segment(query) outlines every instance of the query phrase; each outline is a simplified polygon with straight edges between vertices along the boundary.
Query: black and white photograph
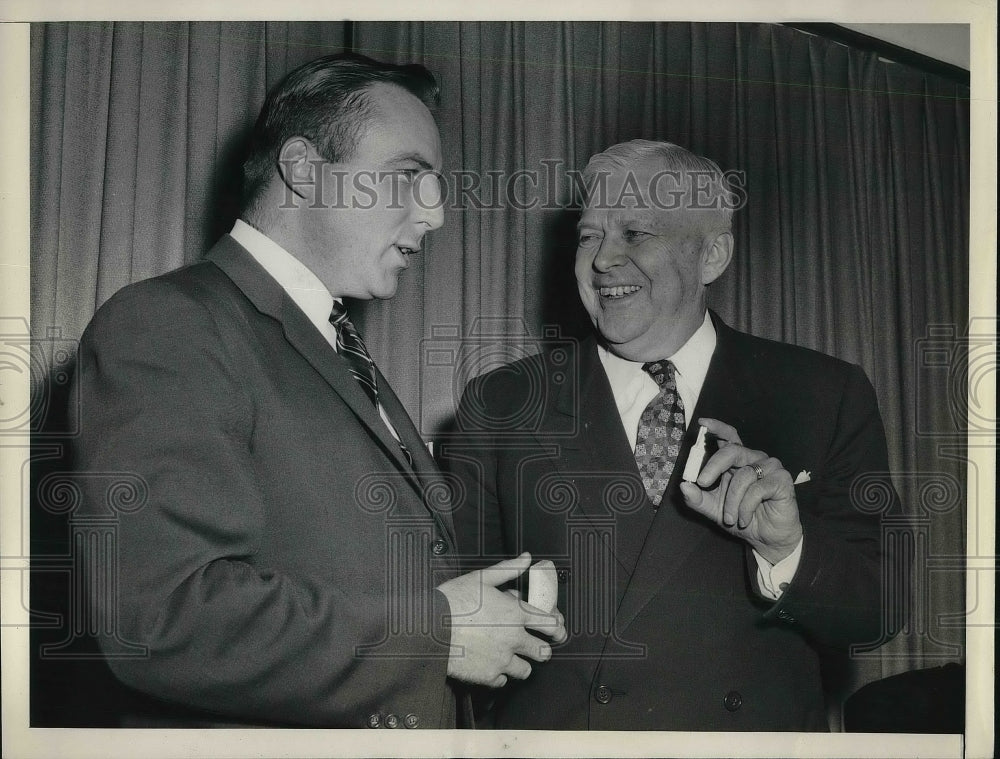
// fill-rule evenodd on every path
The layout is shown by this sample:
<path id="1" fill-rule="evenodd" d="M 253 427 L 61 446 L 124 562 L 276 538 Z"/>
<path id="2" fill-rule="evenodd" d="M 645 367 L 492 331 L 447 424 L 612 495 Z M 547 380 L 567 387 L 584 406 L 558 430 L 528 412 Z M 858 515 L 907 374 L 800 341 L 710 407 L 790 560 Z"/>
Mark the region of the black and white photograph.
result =
<path id="1" fill-rule="evenodd" d="M 23 19 L 5 25 L 4 134 L 14 168 L 4 183 L 0 381 L 5 756 L 985 756 L 993 755 L 996 410 L 996 4 L 956 3 L 949 13 L 923 1 L 891 18 L 773 14 L 698 16 L 700 8 L 556 9 L 546 18 L 472 5 L 426 21 L 353 6 L 230 20 L 215 7 L 172 21 L 155 12 Z"/>

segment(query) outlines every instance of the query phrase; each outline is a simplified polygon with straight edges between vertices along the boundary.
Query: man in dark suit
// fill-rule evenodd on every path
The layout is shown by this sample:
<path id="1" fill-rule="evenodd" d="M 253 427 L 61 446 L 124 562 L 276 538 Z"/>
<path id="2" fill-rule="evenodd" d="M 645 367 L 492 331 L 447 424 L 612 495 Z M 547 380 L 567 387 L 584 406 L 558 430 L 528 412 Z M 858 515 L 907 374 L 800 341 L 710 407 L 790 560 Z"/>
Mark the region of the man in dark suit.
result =
<path id="1" fill-rule="evenodd" d="M 76 460 L 88 517 L 110 517 L 107 473 L 134 473 L 139 483 L 131 512 L 119 515 L 112 544 L 88 548 L 90 601 L 115 634 L 101 637 L 112 670 L 124 683 L 152 698 L 126 724 L 249 724 L 335 727 L 454 728 L 468 702 L 454 693 L 451 681 L 496 687 L 531 673 L 530 662 L 547 659 L 550 645 L 528 629 L 559 640 L 564 633 L 558 613 L 537 613 L 494 587 L 523 573 L 531 559 L 525 555 L 482 572 L 459 575 L 447 487 L 407 414 L 371 360 L 340 299 L 390 298 L 426 233 L 443 224 L 434 171 L 442 165 L 438 131 L 428 107 L 438 95 L 435 80 L 424 67 L 382 64 L 354 54 L 320 58 L 293 71 L 269 94 L 253 133 L 242 218 L 200 263 L 124 288 L 99 309 L 82 340 L 77 374 L 83 410 Z"/>
<path id="2" fill-rule="evenodd" d="M 731 215 L 736 199 L 716 164 L 674 145 L 637 140 L 593 156 L 584 173 L 588 194 L 579 224 L 576 272 L 580 294 L 597 332 L 570 351 L 563 345 L 475 379 L 466 390 L 457 419 L 459 434 L 442 453 L 471 496 L 454 514 L 461 552 L 470 565 L 526 552 L 555 562 L 569 637 L 545 667 L 498 694 L 485 721 L 501 728 L 731 730 L 826 730 L 827 726 L 821 671 L 826 657 L 879 638 L 882 558 L 879 521 L 859 507 L 859 496 L 880 492 L 893 499 L 884 434 L 873 390 L 861 369 L 820 353 L 735 332 L 706 308 L 706 289 L 725 271 L 732 257 Z M 708 452 L 692 454 L 703 426 Z"/>

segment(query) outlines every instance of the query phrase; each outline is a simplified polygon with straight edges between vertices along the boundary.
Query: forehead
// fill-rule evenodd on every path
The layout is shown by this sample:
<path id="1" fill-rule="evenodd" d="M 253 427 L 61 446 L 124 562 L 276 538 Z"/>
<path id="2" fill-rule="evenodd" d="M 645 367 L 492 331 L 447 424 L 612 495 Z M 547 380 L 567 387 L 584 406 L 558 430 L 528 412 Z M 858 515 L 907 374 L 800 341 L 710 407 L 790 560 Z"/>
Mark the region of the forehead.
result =
<path id="1" fill-rule="evenodd" d="M 602 187 L 617 194 L 641 194 L 645 199 L 656 185 L 654 192 L 662 192 L 665 188 L 676 189 L 677 181 L 673 178 L 676 172 L 667 172 L 666 167 L 660 159 L 652 157 L 623 164 L 609 160 L 598 165 L 588 184 Z"/>
<path id="2" fill-rule="evenodd" d="M 686 201 L 680 197 L 687 194 L 682 175 L 665 169 L 659 160 L 651 160 L 622 166 L 609 163 L 599 167 L 587 179 L 588 192 L 584 206 L 586 210 L 607 210 L 633 213 L 669 211 L 687 205 Z"/>
<path id="3" fill-rule="evenodd" d="M 580 225 L 595 225 L 620 228 L 635 224 L 684 234 L 699 231 L 711 222 L 708 215 L 690 207 L 690 184 L 682 172 L 667 170 L 660 160 L 653 158 L 624 166 L 609 164 L 601 167 L 588 180 L 589 193 L 582 209 Z"/>
<path id="4" fill-rule="evenodd" d="M 382 165 L 411 160 L 425 164 L 430 168 L 439 169 L 441 165 L 440 136 L 435 122 L 427 106 L 411 93 L 398 85 L 378 82 L 365 89 L 372 110 L 366 121 L 366 125 L 358 142 L 354 157 L 354 162 Z"/>

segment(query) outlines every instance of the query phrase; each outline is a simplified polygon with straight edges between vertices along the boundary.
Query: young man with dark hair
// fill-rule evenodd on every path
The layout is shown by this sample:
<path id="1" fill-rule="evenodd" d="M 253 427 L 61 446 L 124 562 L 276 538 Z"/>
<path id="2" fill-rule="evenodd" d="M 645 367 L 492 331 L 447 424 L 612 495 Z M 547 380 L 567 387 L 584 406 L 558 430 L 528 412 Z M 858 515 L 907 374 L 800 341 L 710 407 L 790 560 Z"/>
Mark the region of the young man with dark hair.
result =
<path id="1" fill-rule="evenodd" d="M 243 216 L 202 262 L 122 289 L 99 310 L 82 339 L 77 376 L 84 411 L 76 454 L 88 516 L 102 516 L 107 496 L 91 473 L 128 472 L 141 476 L 147 497 L 141 507 L 120 518 L 111 552 L 92 552 L 89 561 L 117 581 L 111 588 L 91 583 L 90 600 L 104 619 L 115 619 L 117 638 L 147 650 L 143 658 L 120 658 L 105 638 L 109 666 L 123 682 L 153 698 L 127 724 L 240 724 L 330 727 L 448 728 L 462 723 L 468 700 L 454 694 L 453 681 L 496 687 L 532 672 L 530 662 L 549 658 L 549 643 L 528 630 L 559 640 L 564 636 L 560 615 L 530 608 L 495 588 L 527 569 L 528 555 L 461 576 L 456 566 L 454 529 L 440 474 L 403 407 L 373 362 L 343 306 L 342 298 L 391 298 L 408 261 L 444 219 L 434 191 L 442 158 L 438 131 L 426 104 L 437 94 L 433 77 L 423 67 L 386 65 L 354 54 L 323 57 L 290 73 L 268 97 L 254 132 Z"/>

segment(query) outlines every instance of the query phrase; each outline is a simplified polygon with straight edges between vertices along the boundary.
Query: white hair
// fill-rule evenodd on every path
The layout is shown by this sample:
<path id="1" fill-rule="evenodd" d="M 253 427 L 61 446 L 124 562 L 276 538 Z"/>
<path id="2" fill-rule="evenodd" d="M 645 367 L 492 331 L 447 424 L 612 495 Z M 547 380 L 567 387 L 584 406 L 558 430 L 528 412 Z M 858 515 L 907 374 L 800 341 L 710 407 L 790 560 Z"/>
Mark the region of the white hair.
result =
<path id="1" fill-rule="evenodd" d="M 730 231 L 737 197 L 730 187 L 725 175 L 716 163 L 710 159 L 696 155 L 681 146 L 668 142 L 637 139 L 614 145 L 591 157 L 582 174 L 587 187 L 592 187 L 591 182 L 597 175 L 634 167 L 639 164 L 657 161 L 663 170 L 677 176 L 686 192 L 687 202 L 691 202 L 693 176 L 707 177 L 707 187 L 699 182 L 699 191 L 708 190 L 712 203 L 711 210 L 717 213 L 719 223 L 715 225 L 719 231 Z"/>

